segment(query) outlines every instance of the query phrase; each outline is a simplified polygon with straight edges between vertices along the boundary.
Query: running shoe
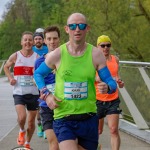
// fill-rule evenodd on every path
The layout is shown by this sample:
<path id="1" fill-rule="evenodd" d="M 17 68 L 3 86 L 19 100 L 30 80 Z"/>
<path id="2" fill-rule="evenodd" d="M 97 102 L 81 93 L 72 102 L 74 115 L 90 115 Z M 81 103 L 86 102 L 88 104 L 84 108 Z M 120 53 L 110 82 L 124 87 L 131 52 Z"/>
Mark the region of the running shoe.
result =
<path id="1" fill-rule="evenodd" d="M 30 150 L 30 144 L 25 143 L 24 145 L 24 149 L 25 148 Z"/>
<path id="2" fill-rule="evenodd" d="M 19 132 L 19 134 L 17 140 L 17 144 L 20 146 L 24 145 L 25 141 L 25 133 L 27 132 L 23 131 L 25 132 Z"/>
<path id="3" fill-rule="evenodd" d="M 43 135 L 44 139 L 47 139 L 46 134 L 44 131 Z"/>
<path id="4" fill-rule="evenodd" d="M 43 137 L 43 132 L 42 125 L 38 125 L 37 128 L 37 133 L 38 137 Z"/>

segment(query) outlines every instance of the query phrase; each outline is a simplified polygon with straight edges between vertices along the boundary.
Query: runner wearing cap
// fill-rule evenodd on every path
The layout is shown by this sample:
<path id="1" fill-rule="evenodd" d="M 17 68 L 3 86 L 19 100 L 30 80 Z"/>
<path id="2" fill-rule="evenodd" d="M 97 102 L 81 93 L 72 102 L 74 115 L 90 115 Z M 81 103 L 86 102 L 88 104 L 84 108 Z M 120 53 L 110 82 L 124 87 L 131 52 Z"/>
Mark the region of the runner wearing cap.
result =
<path id="1" fill-rule="evenodd" d="M 43 33 L 37 32 L 35 32 L 33 36 L 34 44 L 34 46 L 32 48 L 33 51 L 37 53 L 37 54 L 41 56 L 48 53 L 48 49 L 46 45 L 43 45 L 44 41 L 44 37 Z M 45 138 L 43 131 L 41 123 L 40 115 L 39 114 L 39 110 L 37 113 L 37 135 L 40 137 L 44 136 Z M 35 31 L 44 31 L 40 28 Z"/>
<path id="2" fill-rule="evenodd" d="M 96 89 L 96 95 L 97 103 L 96 101 L 97 107 L 97 114 L 99 118 L 99 134 L 102 134 L 104 121 L 104 118 L 107 117 L 108 125 L 110 131 L 111 143 L 112 150 L 119 150 L 120 144 L 120 139 L 118 127 L 119 121 L 119 114 L 121 113 L 121 109 L 119 107 L 120 101 L 118 92 L 118 88 L 116 91 L 116 92 L 109 94 L 108 93 L 104 94 L 100 93 L 98 89 L 98 85 L 101 81 L 97 74 L 96 79 L 96 85 L 95 83 Z M 113 55 L 110 54 L 111 47 L 112 43 L 109 37 L 105 35 L 102 35 L 98 37 L 97 42 L 97 46 L 100 51 L 103 52 L 104 55 L 106 59 L 107 66 L 113 78 L 118 84 L 118 85 L 121 89 L 124 85 L 124 83 L 121 79 L 119 75 L 119 59 L 117 56 Z"/>
<path id="3" fill-rule="evenodd" d="M 46 45 L 43 45 L 44 41 L 44 37 L 42 33 L 35 32 L 33 36 L 34 44 L 33 48 L 32 46 L 33 51 L 37 53 L 38 55 L 42 56 L 43 54 L 47 54 L 48 53 L 48 49 Z"/>

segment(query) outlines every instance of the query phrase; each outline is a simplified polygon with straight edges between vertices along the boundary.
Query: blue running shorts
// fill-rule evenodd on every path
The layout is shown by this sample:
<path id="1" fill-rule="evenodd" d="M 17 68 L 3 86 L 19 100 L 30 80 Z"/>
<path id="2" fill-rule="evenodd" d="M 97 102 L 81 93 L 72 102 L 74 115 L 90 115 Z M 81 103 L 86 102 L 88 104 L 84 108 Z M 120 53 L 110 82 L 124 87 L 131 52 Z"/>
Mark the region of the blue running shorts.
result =
<path id="1" fill-rule="evenodd" d="M 97 115 L 95 115 L 85 120 L 79 121 L 69 121 L 63 118 L 61 119 L 54 120 L 53 124 L 53 128 L 56 135 L 59 143 L 66 140 L 78 140 L 78 144 L 84 148 L 84 149 L 89 150 L 97 150 L 98 144 L 98 136 L 99 138 L 98 131 L 98 119 Z"/>

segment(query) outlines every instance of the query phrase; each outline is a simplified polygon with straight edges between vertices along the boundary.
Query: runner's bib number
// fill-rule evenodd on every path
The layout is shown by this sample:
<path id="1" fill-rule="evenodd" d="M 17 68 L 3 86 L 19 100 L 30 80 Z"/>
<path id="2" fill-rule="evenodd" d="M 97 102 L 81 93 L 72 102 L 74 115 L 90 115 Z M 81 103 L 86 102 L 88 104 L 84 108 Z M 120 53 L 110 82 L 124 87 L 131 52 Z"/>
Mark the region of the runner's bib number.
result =
<path id="1" fill-rule="evenodd" d="M 65 82 L 64 92 L 65 98 L 65 99 L 70 100 L 79 100 L 86 99 L 88 94 L 88 88 L 87 84 L 88 86 L 87 82 Z"/>
<path id="2" fill-rule="evenodd" d="M 33 86 L 34 85 L 33 82 L 33 77 L 31 76 L 20 76 L 20 86 Z"/>

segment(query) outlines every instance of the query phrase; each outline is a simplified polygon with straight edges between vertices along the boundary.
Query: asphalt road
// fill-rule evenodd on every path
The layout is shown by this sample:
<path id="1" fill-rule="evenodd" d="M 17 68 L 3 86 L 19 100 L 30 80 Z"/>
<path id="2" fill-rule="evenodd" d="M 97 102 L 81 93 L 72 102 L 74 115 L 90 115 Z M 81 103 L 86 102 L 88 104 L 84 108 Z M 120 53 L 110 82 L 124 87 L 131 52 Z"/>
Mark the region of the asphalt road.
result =
<path id="1" fill-rule="evenodd" d="M 14 106 L 12 95 L 12 88 L 9 84 L 7 80 L 7 78 L 0 78 L 0 150 L 11 150 L 16 147 L 17 147 L 16 139 L 18 134 L 19 128 L 17 124 L 17 118 Z M 120 130 L 121 144 L 120 150 L 150 150 L 150 144 L 149 144 L 138 139 L 132 136 L 121 131 Z M 37 137 L 36 132 L 35 132 L 32 139 L 31 143 L 31 147 L 35 150 L 48 150 L 48 146 L 47 141 L 46 139 Z M 110 137 L 109 130 L 107 125 L 105 125 L 103 133 L 100 137 L 99 140 L 102 146 L 102 150 L 111 150 L 110 143 Z"/>

